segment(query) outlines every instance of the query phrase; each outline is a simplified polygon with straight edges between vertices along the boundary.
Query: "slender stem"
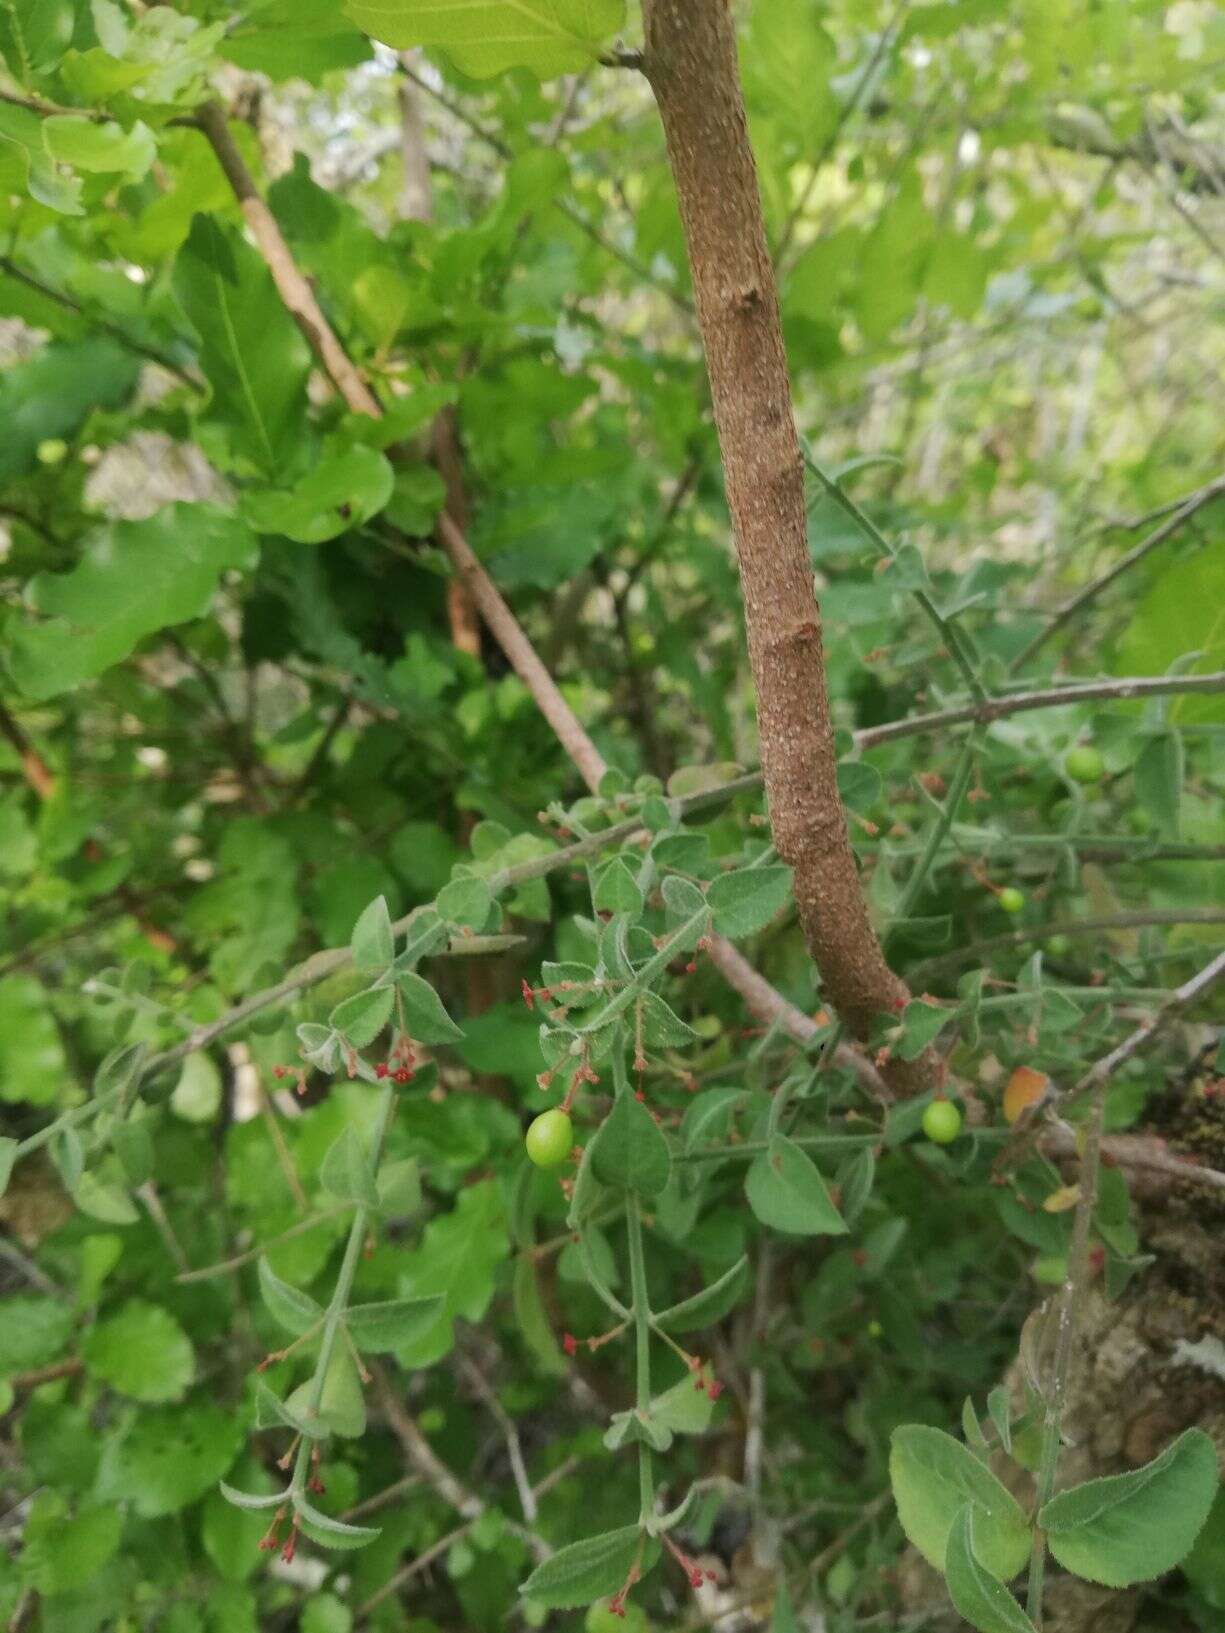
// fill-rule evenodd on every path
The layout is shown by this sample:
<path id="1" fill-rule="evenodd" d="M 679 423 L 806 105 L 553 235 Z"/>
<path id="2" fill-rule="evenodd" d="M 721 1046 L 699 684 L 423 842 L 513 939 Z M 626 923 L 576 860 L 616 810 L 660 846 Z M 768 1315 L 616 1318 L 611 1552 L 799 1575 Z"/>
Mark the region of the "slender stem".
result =
<path id="1" fill-rule="evenodd" d="M 1176 925 L 1186 923 L 1212 924 L 1225 922 L 1225 908 L 1187 908 L 1175 909 L 1145 909 L 1079 919 L 1061 920 L 1052 923 L 1025 928 L 968 944 L 954 952 L 925 960 L 911 971 L 912 979 L 926 979 L 936 972 L 979 958 L 982 954 L 1049 938 L 1058 935 L 1092 935 L 1115 930 Z"/>
<path id="2" fill-rule="evenodd" d="M 353 1283 L 367 1228 L 369 1210 L 359 1205 L 355 1211 L 337 1280 L 325 1314 L 319 1351 L 308 1400 L 307 1416 L 318 1414 L 328 1368 L 349 1302 Z M 395 1109 L 395 1088 L 389 1084 L 381 1090 L 373 1137 L 367 1163 L 371 1177 L 377 1176 L 383 1143 Z M 304 1436 L 296 1457 L 290 1491 L 300 1493 L 306 1489 L 312 1446 Z"/>
<path id="3" fill-rule="evenodd" d="M 970 782 L 979 745 L 980 733 L 977 727 L 966 740 L 944 803 L 929 834 L 922 853 L 908 880 L 894 916 L 895 926 L 908 918 L 928 878 L 938 853 L 952 826 Z"/>
<path id="4" fill-rule="evenodd" d="M 1200 510 L 1225 492 L 1225 474 L 1219 476 L 1192 495 L 1164 521 L 1131 550 L 1119 558 L 1108 571 L 1087 585 L 1058 610 L 1050 622 L 1022 648 L 1009 666 L 1014 671 L 1022 669 L 1046 643 L 1131 568 L 1175 533 Z"/>
<path id="5" fill-rule="evenodd" d="M 636 1350 L 636 1405 L 639 1412 L 644 1414 L 649 1410 L 651 1399 L 650 1366 L 650 1324 L 651 1314 L 648 1301 L 641 1218 L 641 1204 L 638 1195 L 626 1192 L 626 1218 Z M 644 1443 L 639 1442 L 640 1524 L 645 1525 L 652 1519 L 654 1508 L 654 1481 L 651 1449 Z"/>

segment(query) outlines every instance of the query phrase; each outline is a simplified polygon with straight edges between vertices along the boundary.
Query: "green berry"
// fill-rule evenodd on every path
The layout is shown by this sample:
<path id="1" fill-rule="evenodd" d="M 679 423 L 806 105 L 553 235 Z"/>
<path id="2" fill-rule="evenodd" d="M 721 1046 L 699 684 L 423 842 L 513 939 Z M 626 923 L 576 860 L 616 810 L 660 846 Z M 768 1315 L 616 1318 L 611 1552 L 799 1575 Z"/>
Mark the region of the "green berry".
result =
<path id="1" fill-rule="evenodd" d="M 962 1116 L 957 1107 L 948 1099 L 933 1099 L 925 1109 L 922 1120 L 922 1128 L 925 1135 L 933 1143 L 945 1145 L 956 1139 L 962 1128 Z"/>
<path id="2" fill-rule="evenodd" d="M 1005 887 L 998 892 L 998 901 L 1001 908 L 1009 914 L 1015 914 L 1021 911 L 1025 903 L 1025 898 L 1022 892 L 1014 887 Z"/>
<path id="3" fill-rule="evenodd" d="M 1090 784 L 1097 782 L 1103 774 L 1104 764 L 1101 756 L 1097 749 L 1090 745 L 1074 745 L 1066 754 L 1063 764 L 1067 776 L 1077 783 Z"/>
<path id="4" fill-rule="evenodd" d="M 1045 943 L 1046 950 L 1051 956 L 1058 957 L 1065 956 L 1071 949 L 1072 943 L 1070 937 L 1061 933 L 1057 933 L 1049 938 Z"/>
<path id="5" fill-rule="evenodd" d="M 49 438 L 41 441 L 38 445 L 36 451 L 36 456 L 40 463 L 47 465 L 54 465 L 60 463 L 65 457 L 68 451 L 68 444 L 62 438 Z"/>
<path id="6" fill-rule="evenodd" d="M 568 1158 L 573 1142 L 572 1119 L 564 1112 L 556 1108 L 544 1112 L 534 1119 L 525 1136 L 526 1151 L 531 1161 L 541 1169 L 557 1168 Z"/>

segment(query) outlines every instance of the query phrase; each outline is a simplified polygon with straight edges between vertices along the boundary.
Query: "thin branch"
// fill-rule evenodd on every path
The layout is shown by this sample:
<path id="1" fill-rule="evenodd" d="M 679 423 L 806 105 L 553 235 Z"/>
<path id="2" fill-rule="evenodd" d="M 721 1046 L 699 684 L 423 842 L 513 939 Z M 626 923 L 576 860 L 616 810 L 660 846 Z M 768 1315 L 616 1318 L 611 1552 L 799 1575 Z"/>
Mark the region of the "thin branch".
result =
<path id="1" fill-rule="evenodd" d="M 1017 713 L 1097 701 L 1131 700 L 1182 694 L 1214 695 L 1225 691 L 1225 670 L 1199 675 L 1167 675 L 1151 677 L 1122 677 L 1115 679 L 1076 683 L 995 696 L 984 702 L 977 702 L 862 729 L 854 733 L 857 748 L 866 749 L 914 735 L 943 731 L 947 727 L 965 723 L 988 723 Z"/>
<path id="2" fill-rule="evenodd" d="M 48 284 L 21 268 L 8 256 L 0 255 L 0 271 L 60 306 L 80 316 L 134 354 L 156 364 L 173 374 L 194 391 L 203 392 L 206 388 L 201 380 L 162 351 L 137 339 L 109 320 L 86 308 L 74 298 Z"/>
<path id="3" fill-rule="evenodd" d="M 848 128 L 891 45 L 899 24 L 910 4 L 910 0 L 901 0 L 882 31 L 847 101 L 840 109 L 835 123 L 813 162 L 804 189 L 786 219 L 774 251 L 774 264 L 781 267 L 797 227 L 806 210 L 824 167 Z"/>
<path id="4" fill-rule="evenodd" d="M 967 944 L 953 952 L 922 961 L 911 972 L 913 978 L 926 980 L 935 973 L 995 951 L 1022 946 L 1058 935 L 1097 935 L 1118 930 L 1186 924 L 1210 924 L 1225 923 L 1225 909 L 1188 907 L 1179 909 L 1144 909 L 1078 919 L 1068 919 L 1031 927 L 1023 927 L 1011 932 Z"/>
<path id="5" fill-rule="evenodd" d="M 348 1214 L 352 1211 L 351 1205 L 343 1205 L 300 1220 L 276 1236 L 222 1261 L 206 1267 L 186 1271 L 176 1276 L 175 1282 L 182 1284 L 213 1279 L 232 1273 L 255 1261 L 271 1248 L 316 1228 L 320 1225 Z"/>
<path id="6" fill-rule="evenodd" d="M 1225 474 L 1222 474 L 1193 494 L 1143 540 L 1120 558 L 1102 575 L 1087 585 L 1058 610 L 1048 624 L 1031 639 L 1012 661 L 1010 668 L 1015 671 L 1023 668 L 1046 643 L 1123 575 L 1181 528 L 1196 513 L 1225 492 Z"/>
<path id="7" fill-rule="evenodd" d="M 533 1526 L 539 1516 L 536 1500 L 529 1481 L 518 1434 L 515 1424 L 498 1399 L 496 1393 L 474 1360 L 463 1354 L 459 1357 L 461 1368 L 478 1396 L 495 1420 L 502 1434 L 525 1521 Z"/>
<path id="8" fill-rule="evenodd" d="M 424 1550 L 385 1583 L 356 1610 L 355 1617 L 358 1622 L 365 1620 L 380 1604 L 399 1591 L 467 1534 L 477 1522 L 470 1518 Z M 579 1465 L 581 1459 L 572 1456 L 533 1487 L 533 1497 L 538 1499 L 571 1474 Z"/>
<path id="9" fill-rule="evenodd" d="M 644 284 L 655 289 L 688 317 L 692 317 L 692 306 L 688 300 L 612 240 L 567 197 L 555 197 L 551 201 L 558 210 L 606 253 L 628 269 Z M 514 150 L 494 132 L 488 129 L 459 103 L 400 60 L 401 69 L 416 85 L 462 124 L 480 141 L 506 162 L 512 161 L 515 156 Z"/>

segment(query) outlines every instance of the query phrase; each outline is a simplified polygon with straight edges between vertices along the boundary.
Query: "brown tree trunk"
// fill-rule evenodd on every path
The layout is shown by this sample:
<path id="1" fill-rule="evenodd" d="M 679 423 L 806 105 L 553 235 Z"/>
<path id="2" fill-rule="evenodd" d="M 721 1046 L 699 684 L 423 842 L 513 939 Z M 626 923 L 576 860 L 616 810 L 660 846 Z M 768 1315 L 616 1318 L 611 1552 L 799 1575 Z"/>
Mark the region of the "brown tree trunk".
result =
<path id="1" fill-rule="evenodd" d="M 909 994 L 887 966 L 868 915 L 839 797 L 823 660 L 821 624 L 808 548 L 802 462 L 794 425 L 773 268 L 769 258 L 738 73 L 734 27 L 727 0 L 644 0 L 645 70 L 658 103 L 684 229 L 740 568 L 749 654 L 756 690 L 761 759 L 776 847 L 794 873 L 795 898 L 807 943 L 820 972 L 824 995 L 856 1036 L 865 1037 L 874 1016 L 898 1009 Z M 894 1071 L 895 1086 L 913 1090 L 933 1081 L 938 1063 L 930 1057 Z"/>

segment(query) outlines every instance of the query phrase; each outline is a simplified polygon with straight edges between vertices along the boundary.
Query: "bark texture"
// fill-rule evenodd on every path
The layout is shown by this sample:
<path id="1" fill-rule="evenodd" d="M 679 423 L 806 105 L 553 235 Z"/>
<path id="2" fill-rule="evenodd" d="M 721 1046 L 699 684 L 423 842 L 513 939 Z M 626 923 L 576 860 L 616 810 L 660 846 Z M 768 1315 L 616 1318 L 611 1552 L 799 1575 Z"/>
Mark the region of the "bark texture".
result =
<path id="1" fill-rule="evenodd" d="M 740 570 L 750 660 L 756 689 L 762 767 L 776 847 L 794 873 L 795 896 L 805 937 L 821 975 L 824 994 L 851 1031 L 864 1038 L 874 1015 L 900 1007 L 909 994 L 889 969 L 871 925 L 837 792 L 835 759 L 824 672 L 821 625 L 807 543 L 802 462 L 794 425 L 775 280 L 767 246 L 738 73 L 734 27 L 727 0 L 644 0 L 645 68 L 659 107 L 687 245 Z M 894 1073 L 895 1086 L 913 1089 L 931 1081 L 937 1065 L 931 1057 Z"/>

